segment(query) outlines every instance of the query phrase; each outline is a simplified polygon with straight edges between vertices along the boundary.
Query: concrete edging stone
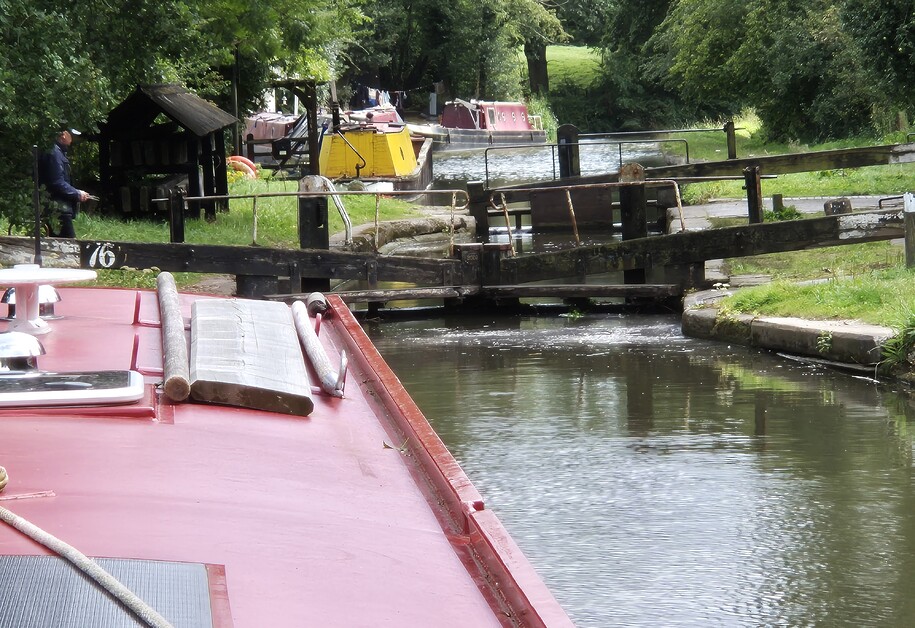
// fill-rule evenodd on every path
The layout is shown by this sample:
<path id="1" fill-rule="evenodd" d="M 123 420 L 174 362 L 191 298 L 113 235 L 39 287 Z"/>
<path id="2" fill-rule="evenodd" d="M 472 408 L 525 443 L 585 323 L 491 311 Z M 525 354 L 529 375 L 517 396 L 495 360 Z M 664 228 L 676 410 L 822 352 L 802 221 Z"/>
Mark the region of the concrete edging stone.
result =
<path id="1" fill-rule="evenodd" d="M 882 345 L 897 332 L 891 328 L 867 324 L 854 321 L 820 321 L 797 318 L 773 317 L 757 317 L 749 315 L 740 315 L 719 319 L 716 303 L 721 299 L 734 293 L 731 289 L 699 291 L 685 297 L 681 328 L 684 336 L 727 342 L 847 364 L 866 365 L 875 365 L 882 359 Z"/>

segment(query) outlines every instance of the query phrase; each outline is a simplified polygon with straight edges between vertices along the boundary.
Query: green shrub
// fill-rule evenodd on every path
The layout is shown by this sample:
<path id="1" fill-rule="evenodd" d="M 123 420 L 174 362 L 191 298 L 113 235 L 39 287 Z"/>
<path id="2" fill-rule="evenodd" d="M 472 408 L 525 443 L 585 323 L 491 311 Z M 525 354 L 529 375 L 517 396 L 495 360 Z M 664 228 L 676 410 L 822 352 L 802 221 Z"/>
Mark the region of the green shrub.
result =
<path id="1" fill-rule="evenodd" d="M 764 213 L 764 221 L 769 222 L 795 220 L 803 218 L 803 214 L 793 205 L 789 205 L 771 210 L 766 210 Z"/>

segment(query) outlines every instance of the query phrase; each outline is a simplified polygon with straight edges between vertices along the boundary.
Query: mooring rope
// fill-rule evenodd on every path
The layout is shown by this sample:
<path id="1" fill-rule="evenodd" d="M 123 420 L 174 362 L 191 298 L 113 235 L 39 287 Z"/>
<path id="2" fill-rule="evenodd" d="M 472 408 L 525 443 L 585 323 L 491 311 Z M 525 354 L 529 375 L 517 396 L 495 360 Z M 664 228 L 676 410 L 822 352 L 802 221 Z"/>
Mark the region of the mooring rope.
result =
<path id="1" fill-rule="evenodd" d="M 142 621 L 152 628 L 173 628 L 170 622 L 96 563 L 73 547 L 4 507 L 0 507 L 0 520 L 69 561 L 129 609 Z M 5 469 L 0 465 L 0 492 L 4 489 L 8 481 L 8 475 Z"/>

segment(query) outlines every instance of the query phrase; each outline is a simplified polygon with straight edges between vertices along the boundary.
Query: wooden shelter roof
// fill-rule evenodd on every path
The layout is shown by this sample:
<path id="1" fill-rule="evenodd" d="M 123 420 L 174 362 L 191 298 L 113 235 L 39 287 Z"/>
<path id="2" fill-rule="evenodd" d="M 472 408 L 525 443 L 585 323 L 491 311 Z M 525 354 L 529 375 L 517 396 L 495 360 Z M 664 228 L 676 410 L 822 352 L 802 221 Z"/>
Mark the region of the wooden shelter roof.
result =
<path id="1" fill-rule="evenodd" d="M 106 126 L 109 130 L 133 128 L 152 125 L 159 114 L 164 114 L 197 136 L 202 137 L 236 123 L 236 118 L 195 94 L 176 84 L 160 84 L 156 85 L 141 85 L 129 96 L 109 113 Z"/>

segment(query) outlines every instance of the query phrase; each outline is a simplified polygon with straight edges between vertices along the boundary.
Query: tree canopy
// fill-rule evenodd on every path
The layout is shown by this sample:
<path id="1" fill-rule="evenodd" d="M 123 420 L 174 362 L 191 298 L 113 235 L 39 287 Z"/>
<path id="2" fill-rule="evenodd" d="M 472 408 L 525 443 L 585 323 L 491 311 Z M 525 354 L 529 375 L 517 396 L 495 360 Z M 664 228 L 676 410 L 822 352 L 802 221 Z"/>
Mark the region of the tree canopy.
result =
<path id="1" fill-rule="evenodd" d="M 60 121 L 90 131 L 139 84 L 180 83 L 231 111 L 231 78 L 237 54 L 240 69 L 238 94 L 242 110 L 255 109 L 271 76 L 326 80 L 332 76 L 337 51 L 348 45 L 365 16 L 354 0 L 97 0 L 0 0 L 0 129 L 4 150 L 0 152 L 0 165 L 5 175 L 0 182 L 0 200 L 7 215 L 18 206 L 28 206 L 31 171 L 31 146 L 48 147 Z"/>
<path id="2" fill-rule="evenodd" d="M 479 0 L 244 0 L 0 0 L 0 169 L 0 209 L 28 205 L 31 145 L 48 146 L 55 125 L 63 120 L 89 131 L 140 83 L 178 82 L 231 112 L 231 80 L 238 67 L 238 99 L 242 113 L 255 110 L 272 78 L 337 79 L 345 94 L 347 83 L 360 81 L 381 88 L 421 94 L 443 84 L 446 97 L 513 99 L 531 89 L 558 103 L 580 99 L 592 104 L 585 123 L 601 123 L 605 130 L 681 123 L 732 115 L 746 108 L 755 109 L 772 138 L 807 140 L 832 138 L 903 127 L 915 113 L 915 96 L 907 82 L 915 62 L 915 14 L 911 0 Z M 600 80 L 579 98 L 562 83 L 550 95 L 545 53 L 545 45 L 566 41 L 599 49 L 603 62 Z M 583 123 L 558 111 L 561 122 Z"/>
<path id="3" fill-rule="evenodd" d="M 603 0 L 599 43 L 605 61 L 601 88 L 607 100 L 607 111 L 617 125 L 630 118 L 638 125 L 691 121 L 698 118 L 733 115 L 744 108 L 753 108 L 759 115 L 769 136 L 780 139 L 819 140 L 890 131 L 914 113 L 915 97 L 905 82 L 915 62 L 915 13 L 909 0 Z"/>

